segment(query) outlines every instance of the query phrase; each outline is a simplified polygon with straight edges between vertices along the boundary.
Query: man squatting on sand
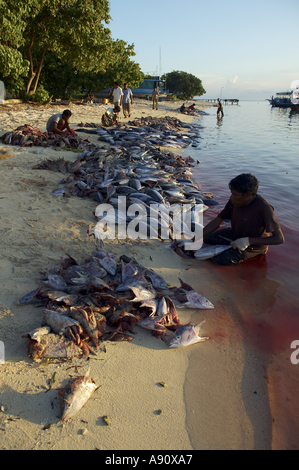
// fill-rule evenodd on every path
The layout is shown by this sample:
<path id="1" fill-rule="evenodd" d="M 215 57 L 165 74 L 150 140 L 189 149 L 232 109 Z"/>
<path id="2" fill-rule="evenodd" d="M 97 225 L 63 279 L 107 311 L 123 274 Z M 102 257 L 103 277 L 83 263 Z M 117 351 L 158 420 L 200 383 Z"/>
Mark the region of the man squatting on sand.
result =
<path id="1" fill-rule="evenodd" d="M 263 198 L 257 194 L 259 183 L 255 176 L 248 174 L 241 174 L 230 181 L 229 186 L 231 193 L 230 199 L 224 208 L 217 217 L 207 224 L 203 231 L 203 242 L 209 245 L 227 245 L 231 244 L 233 248 L 226 251 L 214 257 L 213 261 L 218 264 L 223 265 L 231 265 L 238 264 L 244 261 L 267 253 L 269 245 L 278 245 L 284 243 L 284 237 L 280 227 L 275 217 L 273 207 Z M 231 228 L 227 228 L 216 230 L 227 220 L 231 220 Z M 222 236 L 232 241 L 231 242 L 222 238 Z"/>
<path id="2" fill-rule="evenodd" d="M 74 131 L 69 127 L 69 121 L 72 114 L 70 110 L 65 110 L 62 114 L 60 113 L 51 116 L 48 121 L 46 127 L 48 132 L 51 132 L 59 134 L 63 136 L 68 132 L 74 135 Z"/>

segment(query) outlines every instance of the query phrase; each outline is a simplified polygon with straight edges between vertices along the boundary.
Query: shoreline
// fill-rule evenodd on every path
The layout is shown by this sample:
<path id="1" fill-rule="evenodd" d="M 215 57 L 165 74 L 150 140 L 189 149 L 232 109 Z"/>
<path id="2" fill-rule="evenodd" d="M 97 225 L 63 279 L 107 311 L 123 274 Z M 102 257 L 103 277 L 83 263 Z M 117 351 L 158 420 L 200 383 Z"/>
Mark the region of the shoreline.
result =
<path id="1" fill-rule="evenodd" d="M 2 378 L 0 404 L 5 411 L 0 412 L 2 448 L 38 449 L 167 450 L 175 449 L 188 450 L 200 448 L 229 448 L 228 433 L 234 436 L 230 448 L 254 448 L 260 422 L 257 417 L 253 425 L 243 405 L 242 391 L 245 383 L 242 379 L 244 362 L 248 361 L 253 375 L 256 363 L 249 354 L 245 357 L 242 347 L 242 336 L 238 336 L 237 346 L 230 345 L 230 336 L 220 343 L 215 339 L 201 345 L 172 350 L 145 330 L 139 328 L 133 342 L 109 344 L 106 353 L 98 353 L 98 360 L 74 359 L 71 364 L 49 364 L 41 368 L 26 357 L 26 342 L 20 335 L 39 325 L 40 311 L 33 306 L 18 306 L 17 302 L 23 295 L 37 287 L 40 279 L 39 272 L 58 261 L 67 253 L 80 259 L 89 257 L 95 243 L 86 237 L 86 230 L 95 224 L 92 212 L 96 206 L 95 201 L 73 197 L 66 200 L 53 198 L 51 194 L 61 179 L 61 174 L 31 168 L 46 158 L 76 159 L 77 154 L 69 151 L 35 147 L 25 150 L 10 146 L 13 156 L 0 162 L 2 204 L 1 255 L 3 289 L 0 298 L 0 327 L 5 329 L 6 363 L 0 367 Z M 218 306 L 210 313 L 179 310 L 180 323 L 196 322 L 206 319 L 205 334 L 220 320 L 225 330 L 224 297 L 225 289 L 218 274 L 207 264 L 181 258 L 171 250 L 167 250 L 160 241 L 128 241 L 112 241 L 107 246 L 112 253 L 132 255 L 144 266 L 153 268 L 172 285 L 178 285 L 179 276 Z M 80 376 L 90 366 L 90 375 L 101 388 L 70 423 L 63 425 L 55 418 L 59 413 L 58 388 L 65 385 L 69 373 L 75 374 L 75 369 L 66 370 L 70 366 L 79 366 Z M 47 117 L 62 110 L 58 106 L 33 108 L 29 105 L 20 105 L 9 111 L 0 108 L 1 124 L 0 135 L 28 122 L 44 131 Z M 172 115 L 190 124 L 195 117 L 177 113 L 180 103 L 159 102 L 159 112 L 152 111 L 151 102 L 135 101 L 130 119 L 151 115 L 158 117 Z M 73 110 L 74 127 L 82 121 L 101 123 L 100 118 L 106 106 L 89 105 L 85 106 L 70 105 L 62 107 Z M 207 385 L 198 392 L 198 382 L 190 382 L 199 361 L 200 375 Z M 210 419 L 215 410 L 227 408 L 231 404 L 229 426 L 226 413 L 221 412 L 216 422 Z M 198 403 L 204 402 L 205 415 L 197 423 Z M 56 385 L 47 394 L 48 381 L 56 371 Z M 105 415 L 111 418 L 112 426 L 105 426 L 100 418 Z M 214 389 L 227 390 L 227 396 L 217 395 Z M 258 406 L 261 417 L 265 416 L 264 403 Z M 87 135 L 88 140 L 96 144 L 97 136 Z M 230 371 L 229 377 L 225 377 L 223 365 Z M 226 297 L 228 307 L 234 299 Z M 162 381 L 166 383 L 165 389 L 157 384 Z M 268 448 L 269 438 L 262 445 Z M 156 414 L 160 408 L 163 414 Z M 121 123 L 129 121 L 122 118 Z"/>

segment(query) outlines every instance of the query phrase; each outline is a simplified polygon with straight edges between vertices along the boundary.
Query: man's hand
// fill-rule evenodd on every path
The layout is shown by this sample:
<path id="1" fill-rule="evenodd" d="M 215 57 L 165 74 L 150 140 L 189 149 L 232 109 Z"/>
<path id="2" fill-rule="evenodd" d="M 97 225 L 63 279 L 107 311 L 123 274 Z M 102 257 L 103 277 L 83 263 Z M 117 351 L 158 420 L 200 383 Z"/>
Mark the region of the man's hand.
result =
<path id="1" fill-rule="evenodd" d="M 238 249 L 239 251 L 243 251 L 247 249 L 250 245 L 249 237 L 243 237 L 245 238 L 240 238 L 232 242 L 231 243 L 231 247 L 232 245 L 233 249 Z"/>

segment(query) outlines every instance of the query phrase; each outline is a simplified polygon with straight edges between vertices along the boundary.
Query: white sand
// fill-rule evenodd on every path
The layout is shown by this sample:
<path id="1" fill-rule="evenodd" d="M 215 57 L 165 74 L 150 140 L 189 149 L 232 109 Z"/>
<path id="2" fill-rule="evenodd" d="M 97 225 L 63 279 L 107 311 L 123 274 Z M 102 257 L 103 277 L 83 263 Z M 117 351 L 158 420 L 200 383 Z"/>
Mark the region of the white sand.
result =
<path id="1" fill-rule="evenodd" d="M 95 245 L 86 234 L 87 229 L 94 226 L 95 220 L 92 213 L 97 205 L 93 200 L 72 197 L 68 199 L 55 198 L 50 195 L 62 178 L 61 174 L 31 168 L 46 158 L 77 159 L 77 153 L 38 148 L 22 149 L 16 147 L 0 146 L 12 152 L 12 157 L 0 161 L 0 236 L 1 240 L 0 251 L 0 340 L 4 341 L 6 350 L 6 363 L 0 366 L 0 407 L 0 432 L 2 449 L 53 449 L 152 450 L 185 450 L 204 448 L 256 448 L 257 428 L 265 415 L 266 431 L 269 435 L 268 411 L 264 411 L 265 400 L 261 399 L 257 406 L 261 419 L 251 420 L 251 412 L 244 405 L 243 365 L 248 360 L 252 374 L 256 373 L 255 360 L 245 352 L 241 337 L 233 346 L 227 340 L 220 344 L 212 341 L 183 349 L 173 350 L 151 335 L 149 331 L 136 327 L 136 334 L 132 343 L 106 343 L 106 352 L 99 352 L 97 360 L 75 359 L 71 362 L 40 366 L 26 356 L 26 341 L 20 335 L 41 325 L 42 308 L 32 306 L 20 306 L 16 303 L 26 293 L 38 287 L 43 269 L 59 262 L 67 253 L 80 259 L 88 258 Z M 178 277 L 191 284 L 214 303 L 227 301 L 226 310 L 232 304 L 225 294 L 215 273 L 209 269 L 209 264 L 181 258 L 159 241 L 115 241 L 107 245 L 111 253 L 133 255 L 144 266 L 154 268 L 170 285 L 179 285 Z M 31 124 L 44 130 L 50 115 L 68 108 L 73 112 L 71 128 L 83 121 L 99 123 L 106 106 L 89 106 L 35 107 L 20 105 L 1 108 L 1 134 L 26 123 Z M 61 413 L 57 390 L 65 385 L 71 376 L 84 373 L 89 367 L 91 376 L 100 387 L 83 409 L 68 424 L 62 424 L 58 417 Z M 138 101 L 133 105 L 131 118 L 151 115 L 158 116 L 171 115 L 190 123 L 194 118 L 174 112 L 181 103 L 161 103 L 159 112 L 151 110 L 151 103 Z M 207 319 L 203 332 L 215 331 L 215 322 L 222 319 L 220 309 L 210 313 L 179 310 L 181 323 Z M 106 426 L 101 419 L 105 414 L 111 418 L 111 426 Z M 48 392 L 49 382 L 56 371 L 56 380 Z M 269 439 L 265 438 L 261 443 L 261 448 L 269 447 Z M 89 135 L 88 140 L 97 143 L 96 137 Z M 158 385 L 162 381 L 166 383 L 165 388 Z"/>

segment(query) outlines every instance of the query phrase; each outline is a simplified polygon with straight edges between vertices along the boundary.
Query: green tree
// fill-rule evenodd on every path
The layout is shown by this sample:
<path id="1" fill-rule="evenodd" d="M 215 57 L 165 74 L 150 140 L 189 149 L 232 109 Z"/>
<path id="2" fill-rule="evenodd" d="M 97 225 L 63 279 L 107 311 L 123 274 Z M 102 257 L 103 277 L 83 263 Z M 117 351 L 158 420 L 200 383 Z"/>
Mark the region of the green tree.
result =
<path id="1" fill-rule="evenodd" d="M 129 46 L 123 41 L 112 39 L 110 30 L 105 26 L 110 22 L 109 0 L 23 0 L 19 2 L 12 0 L 0 0 L 0 76 L 4 81 L 7 88 L 18 92 L 23 88 L 23 92 L 31 96 L 37 92 L 43 66 L 48 55 L 55 57 L 59 66 L 69 63 L 68 72 L 73 69 L 74 73 L 107 73 L 110 67 L 116 60 L 116 54 L 125 56 L 124 67 L 127 63 L 128 56 L 133 55 L 133 46 Z M 56 68 L 52 65 L 52 72 Z M 67 86 L 65 77 L 64 86 Z"/>
<path id="2" fill-rule="evenodd" d="M 166 85 L 170 92 L 170 93 L 179 94 L 183 99 L 187 100 L 191 99 L 195 96 L 200 96 L 206 93 L 205 89 L 203 88 L 201 80 L 195 76 L 186 72 L 178 71 L 174 71 L 167 74 L 162 78 L 166 79 Z"/>

